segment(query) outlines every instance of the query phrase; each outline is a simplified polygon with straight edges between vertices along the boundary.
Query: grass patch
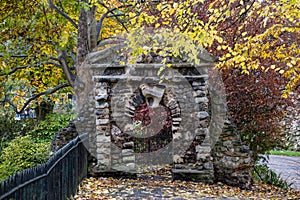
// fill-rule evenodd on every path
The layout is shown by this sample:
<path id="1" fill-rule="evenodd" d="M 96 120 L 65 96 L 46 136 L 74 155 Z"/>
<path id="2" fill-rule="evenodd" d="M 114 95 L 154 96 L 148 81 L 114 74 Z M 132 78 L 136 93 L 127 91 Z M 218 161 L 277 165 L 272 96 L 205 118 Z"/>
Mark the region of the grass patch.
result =
<path id="1" fill-rule="evenodd" d="M 300 157 L 300 152 L 292 151 L 282 151 L 276 150 L 272 150 L 268 152 L 268 154 L 272 155 L 276 155 L 291 156 L 295 156 Z"/>

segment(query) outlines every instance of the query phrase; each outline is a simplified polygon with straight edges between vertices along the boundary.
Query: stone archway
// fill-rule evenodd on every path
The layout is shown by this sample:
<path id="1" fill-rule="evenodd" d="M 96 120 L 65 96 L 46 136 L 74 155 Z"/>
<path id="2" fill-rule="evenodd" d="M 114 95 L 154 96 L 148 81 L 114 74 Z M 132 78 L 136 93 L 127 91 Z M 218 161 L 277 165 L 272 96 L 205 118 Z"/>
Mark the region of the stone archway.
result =
<path id="1" fill-rule="evenodd" d="M 122 169 L 127 165 L 139 165 L 139 171 L 142 171 L 141 165 L 155 165 L 172 164 L 173 154 L 172 144 L 173 136 L 179 128 L 181 119 L 180 116 L 180 108 L 175 96 L 171 90 L 161 85 L 156 85 L 152 86 L 141 84 L 133 93 L 128 100 L 125 111 L 132 121 L 124 127 L 126 133 L 120 129 L 114 121 L 112 126 L 111 137 L 113 143 L 119 151 L 119 156 L 114 156 L 112 162 L 116 165 L 111 168 Z M 113 118 L 117 119 L 118 115 Z M 119 167 L 123 164 L 123 168 Z"/>
<path id="2" fill-rule="evenodd" d="M 179 63 L 169 72 L 173 77 L 173 81 L 159 84 L 156 75 L 162 64 L 138 64 L 132 73 L 126 76 L 124 68 L 111 66 L 106 69 L 103 76 L 94 75 L 95 84 L 105 88 L 106 99 L 103 99 L 103 94 L 96 89 L 95 97 L 97 113 L 103 112 L 103 110 L 108 109 L 108 116 L 103 117 L 99 115 L 96 120 L 96 128 L 97 134 L 96 150 L 97 154 L 99 171 L 123 171 L 135 173 L 137 169 L 136 165 L 145 164 L 144 160 L 151 162 L 146 164 L 151 164 L 159 163 L 159 160 L 166 164 L 173 164 L 173 171 L 175 179 L 185 178 L 187 174 L 195 180 L 200 180 L 208 182 L 212 182 L 214 176 L 209 135 L 209 126 L 210 120 L 207 75 L 207 67 L 211 66 L 211 63 L 203 64 L 202 70 L 196 70 L 191 64 Z M 151 140 L 155 141 L 161 134 L 156 131 L 164 130 L 164 128 L 152 131 L 147 120 L 143 115 L 148 113 L 153 112 L 162 116 L 162 118 L 170 116 L 169 125 L 168 129 L 171 137 L 167 138 L 170 142 L 164 146 L 158 145 L 160 149 L 150 148 L 154 146 Z M 149 135 L 139 136 L 136 133 L 143 133 L 143 131 Z M 141 150 L 137 152 L 137 144 L 142 146 Z M 147 144 L 140 142 L 146 137 Z M 146 127 L 151 130 L 145 131 Z M 138 73 L 140 76 L 133 76 Z M 142 73 L 147 74 L 142 77 Z M 159 125 L 159 120 L 155 123 Z M 140 112 L 144 110 L 146 113 Z"/>
<path id="3" fill-rule="evenodd" d="M 215 91 L 209 89 L 208 76 L 208 69 L 212 68 L 214 64 L 205 51 L 200 51 L 199 56 L 202 61 L 201 65 L 195 66 L 194 64 L 171 60 L 172 66 L 165 76 L 170 80 L 160 84 L 157 75 L 158 70 L 165 65 L 158 63 L 136 63 L 133 70 L 128 70 L 128 66 L 119 64 L 120 56 L 117 50 L 119 46 L 91 54 L 85 64 L 87 69 L 91 70 L 91 78 L 94 82 L 93 89 L 87 92 L 88 102 L 85 117 L 90 132 L 89 147 L 90 152 L 97 159 L 97 163 L 93 170 L 97 173 L 115 173 L 119 171 L 123 172 L 136 173 L 136 166 L 139 156 L 144 156 L 156 152 L 159 156 L 163 155 L 161 149 L 167 149 L 164 158 L 169 158 L 172 153 L 169 163 L 173 164 L 173 179 L 190 179 L 210 183 L 217 179 L 232 184 L 248 184 L 251 177 L 250 172 L 251 168 L 250 153 L 244 151 L 240 148 L 242 145 L 232 131 L 228 134 L 222 130 L 217 121 L 212 121 L 214 115 L 224 117 L 218 114 L 224 102 L 213 96 Z M 144 108 L 146 113 L 151 111 L 146 106 L 159 108 L 160 113 L 166 112 L 166 117 L 171 114 L 171 128 L 172 142 L 157 151 L 152 151 L 148 146 L 137 152 L 137 139 L 136 134 L 149 125 L 142 111 Z M 216 141 L 219 133 L 223 133 L 220 141 Z M 243 169 L 243 173 L 237 174 L 234 170 Z M 157 135 L 155 130 L 152 135 Z M 212 108 L 216 105 L 217 109 Z"/>

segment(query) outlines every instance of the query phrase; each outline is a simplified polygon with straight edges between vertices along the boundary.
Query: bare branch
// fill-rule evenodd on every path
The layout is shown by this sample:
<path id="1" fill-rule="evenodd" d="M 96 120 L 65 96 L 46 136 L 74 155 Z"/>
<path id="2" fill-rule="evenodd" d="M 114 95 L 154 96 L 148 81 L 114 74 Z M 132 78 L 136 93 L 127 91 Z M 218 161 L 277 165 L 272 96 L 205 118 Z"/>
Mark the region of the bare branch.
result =
<path id="1" fill-rule="evenodd" d="M 52 0 L 48 0 L 48 2 L 51 8 L 55 10 L 57 13 L 61 15 L 66 19 L 77 29 L 78 29 L 78 25 L 75 23 L 73 19 L 69 17 L 66 13 L 61 10 L 53 4 Z"/>

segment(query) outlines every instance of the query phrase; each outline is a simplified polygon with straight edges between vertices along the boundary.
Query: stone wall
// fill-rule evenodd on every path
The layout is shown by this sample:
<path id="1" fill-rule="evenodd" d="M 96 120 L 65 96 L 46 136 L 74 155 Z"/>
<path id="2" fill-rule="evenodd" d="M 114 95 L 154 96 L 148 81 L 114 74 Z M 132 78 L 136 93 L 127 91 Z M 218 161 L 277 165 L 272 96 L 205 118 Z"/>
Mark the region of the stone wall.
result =
<path id="1" fill-rule="evenodd" d="M 227 122 L 224 127 L 223 132 L 220 136 L 213 150 L 214 166 L 215 176 L 216 180 L 225 183 L 229 185 L 236 186 L 244 188 L 249 188 L 251 185 L 251 170 L 254 163 L 251 157 L 251 153 L 249 147 L 244 145 L 237 134 L 234 126 Z"/>
<path id="2" fill-rule="evenodd" d="M 57 132 L 53 139 L 52 140 L 51 145 L 50 147 L 52 152 L 56 152 L 69 142 L 78 136 L 78 135 L 75 124 L 74 122 L 70 122 L 70 124 L 66 125 L 68 126 L 64 128 Z"/>
<path id="3" fill-rule="evenodd" d="M 140 169 L 157 165 L 172 164 L 172 171 L 174 179 L 187 179 L 210 183 L 221 181 L 231 185 L 243 187 L 248 187 L 251 179 L 251 164 L 250 152 L 240 141 L 232 128 L 223 130 L 224 124 L 222 120 L 226 116 L 225 103 L 218 94 L 216 84 L 208 73 L 214 64 L 211 56 L 206 51 L 199 51 L 199 57 L 202 62 L 198 66 L 176 59 L 168 59 L 173 66 L 165 69 L 158 56 L 151 55 L 152 60 L 145 59 L 132 66 L 120 65 L 119 61 L 123 59 L 119 50 L 121 45 L 117 46 L 90 54 L 83 66 L 89 71 L 89 79 L 93 81 L 92 85 L 86 85 L 81 97 L 86 100 L 82 107 L 77 125 L 82 133 L 88 132 L 90 136 L 88 147 L 91 153 L 97 160 L 92 170 L 96 174 L 124 172 L 129 173 L 138 173 Z M 157 75 L 163 70 L 164 78 Z"/>

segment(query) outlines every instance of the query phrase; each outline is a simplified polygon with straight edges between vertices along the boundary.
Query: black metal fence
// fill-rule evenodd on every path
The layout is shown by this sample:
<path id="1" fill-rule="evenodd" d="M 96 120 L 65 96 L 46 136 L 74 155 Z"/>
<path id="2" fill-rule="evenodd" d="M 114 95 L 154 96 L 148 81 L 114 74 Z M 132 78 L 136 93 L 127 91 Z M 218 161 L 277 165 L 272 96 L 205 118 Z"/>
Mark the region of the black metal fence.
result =
<path id="1" fill-rule="evenodd" d="M 17 173 L 0 183 L 0 200 L 4 199 L 27 200 L 35 199 L 38 200 L 65 200 L 75 194 L 79 184 L 87 175 L 87 166 L 88 168 L 87 157 L 88 153 L 83 143 L 87 139 L 87 135 L 83 135 L 78 137 L 70 142 L 54 154 L 51 157 L 46 163 Z"/>

